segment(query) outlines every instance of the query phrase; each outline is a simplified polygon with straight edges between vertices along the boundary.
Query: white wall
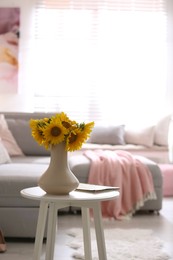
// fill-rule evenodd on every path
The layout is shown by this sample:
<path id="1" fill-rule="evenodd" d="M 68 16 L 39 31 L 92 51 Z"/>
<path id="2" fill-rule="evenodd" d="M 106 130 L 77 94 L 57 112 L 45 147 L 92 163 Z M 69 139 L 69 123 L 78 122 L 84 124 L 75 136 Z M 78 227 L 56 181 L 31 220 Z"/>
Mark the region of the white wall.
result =
<path id="1" fill-rule="evenodd" d="M 167 94 L 167 98 L 169 106 L 169 107 L 173 114 L 173 1 L 171 0 L 167 0 L 167 4 L 168 20 L 168 77 Z"/>
<path id="2" fill-rule="evenodd" d="M 33 101 L 32 94 L 34 86 L 34 82 L 32 82 L 32 73 L 29 68 L 31 68 L 29 65 L 29 60 L 25 59 L 26 52 L 29 53 L 30 43 L 24 44 L 26 38 L 31 37 L 30 31 L 31 25 L 30 15 L 32 3 L 36 0 L 0 0 L 0 7 L 21 7 L 21 26 L 20 51 L 19 62 L 20 66 L 19 71 L 19 85 L 18 92 L 14 94 L 6 93 L 2 93 L 0 90 L 0 111 L 32 111 L 32 107 Z M 173 31 L 172 27 L 173 23 L 173 0 L 167 0 L 167 8 L 169 16 L 168 19 L 168 61 L 168 76 L 167 93 L 168 107 L 170 111 L 173 111 L 173 72 L 172 74 L 173 66 Z M 22 84 L 24 77 L 25 79 L 25 84 Z"/>

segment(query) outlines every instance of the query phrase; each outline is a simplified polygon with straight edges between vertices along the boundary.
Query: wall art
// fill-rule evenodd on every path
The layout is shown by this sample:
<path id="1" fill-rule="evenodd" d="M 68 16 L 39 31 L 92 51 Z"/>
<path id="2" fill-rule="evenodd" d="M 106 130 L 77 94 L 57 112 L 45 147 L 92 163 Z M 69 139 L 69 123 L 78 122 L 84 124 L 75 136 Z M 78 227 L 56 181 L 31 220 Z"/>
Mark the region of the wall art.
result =
<path id="1" fill-rule="evenodd" d="M 15 7 L 0 7 L 0 93 L 17 93 L 18 85 L 19 57 L 19 49 L 20 27 L 20 8 Z"/>

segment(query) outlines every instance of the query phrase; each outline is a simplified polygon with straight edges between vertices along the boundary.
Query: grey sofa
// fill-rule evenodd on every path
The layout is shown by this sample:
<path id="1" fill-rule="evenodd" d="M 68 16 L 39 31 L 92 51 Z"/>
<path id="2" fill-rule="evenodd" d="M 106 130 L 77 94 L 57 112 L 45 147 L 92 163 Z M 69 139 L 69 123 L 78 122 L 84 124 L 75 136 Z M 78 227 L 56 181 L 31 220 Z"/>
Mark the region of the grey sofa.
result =
<path id="1" fill-rule="evenodd" d="M 49 163 L 50 157 L 49 151 L 38 145 L 32 137 L 31 134 L 31 130 L 29 126 L 29 119 L 34 118 L 40 118 L 53 115 L 52 114 L 36 113 L 8 113 L 0 112 L 5 115 L 5 119 L 9 129 L 21 150 L 23 154 L 19 155 L 10 155 L 10 162 L 0 164 L 0 225 L 6 237 L 25 237 L 34 238 L 36 230 L 37 219 L 38 215 L 39 203 L 40 202 L 23 198 L 20 194 L 21 190 L 28 187 L 37 186 L 37 181 L 40 176 L 47 168 Z M 143 208 L 145 210 L 154 210 L 159 211 L 162 207 L 162 175 L 159 168 L 156 163 L 145 158 L 141 157 L 144 163 L 148 165 L 152 173 L 155 189 L 157 196 L 157 200 L 150 201 L 146 202 Z M 71 153 L 69 155 L 69 163 L 70 167 L 80 182 L 87 182 L 90 164 L 87 158 L 81 154 Z"/>

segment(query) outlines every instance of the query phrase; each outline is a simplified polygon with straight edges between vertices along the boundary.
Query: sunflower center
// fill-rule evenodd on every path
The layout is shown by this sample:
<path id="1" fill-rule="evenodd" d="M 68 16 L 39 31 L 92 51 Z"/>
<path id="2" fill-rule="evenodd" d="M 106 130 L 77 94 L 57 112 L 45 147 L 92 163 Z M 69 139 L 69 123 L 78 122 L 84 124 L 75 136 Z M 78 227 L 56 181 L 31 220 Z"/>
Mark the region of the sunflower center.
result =
<path id="1" fill-rule="evenodd" d="M 61 129 L 58 127 L 56 126 L 52 128 L 51 131 L 51 135 L 57 137 L 55 136 L 59 136 L 61 133 Z"/>
<path id="2" fill-rule="evenodd" d="M 77 135 L 76 135 L 72 133 L 69 139 L 69 143 L 72 143 L 76 141 L 77 139 Z"/>
<path id="3" fill-rule="evenodd" d="M 69 126 L 71 126 L 69 122 L 63 121 L 62 120 L 62 125 L 67 129 L 71 127 Z"/>

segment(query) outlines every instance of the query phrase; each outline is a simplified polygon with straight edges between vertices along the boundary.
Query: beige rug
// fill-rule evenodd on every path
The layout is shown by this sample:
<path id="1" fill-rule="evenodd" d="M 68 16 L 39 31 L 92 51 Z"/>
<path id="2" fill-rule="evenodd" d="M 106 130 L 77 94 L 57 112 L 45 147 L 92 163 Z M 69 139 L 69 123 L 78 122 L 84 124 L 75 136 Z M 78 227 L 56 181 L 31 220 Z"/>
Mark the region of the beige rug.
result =
<path id="1" fill-rule="evenodd" d="M 104 233 L 106 241 L 107 257 L 108 260 L 165 260 L 172 259 L 163 251 L 163 242 L 159 238 L 154 235 L 152 230 L 146 229 L 122 229 L 114 228 L 112 229 L 105 229 Z M 82 229 L 71 229 L 67 234 L 72 237 L 69 246 L 74 249 L 73 259 L 83 259 L 88 260 L 84 258 L 83 242 Z M 95 233 L 93 229 L 91 229 L 92 243 L 92 252 L 93 260 L 98 260 L 97 246 L 95 237 Z"/>

